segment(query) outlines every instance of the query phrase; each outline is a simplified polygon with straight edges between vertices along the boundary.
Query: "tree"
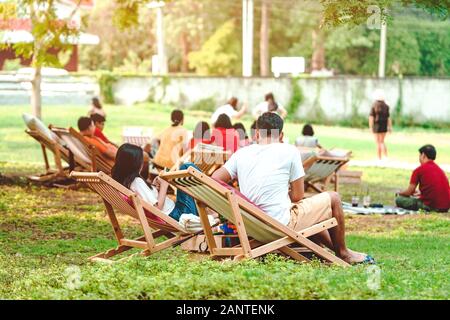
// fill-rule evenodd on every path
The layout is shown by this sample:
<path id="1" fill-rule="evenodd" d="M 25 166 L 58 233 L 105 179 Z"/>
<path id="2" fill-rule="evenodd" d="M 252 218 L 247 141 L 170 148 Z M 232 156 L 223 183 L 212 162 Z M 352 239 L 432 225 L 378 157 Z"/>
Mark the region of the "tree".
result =
<path id="1" fill-rule="evenodd" d="M 200 75 L 229 75 L 239 73 L 241 66 L 239 62 L 240 55 L 240 43 L 232 40 L 234 40 L 236 36 L 236 28 L 235 21 L 231 19 L 221 26 L 203 45 L 199 51 L 194 51 L 189 54 L 189 58 L 190 66 L 195 69 Z"/>
<path id="2" fill-rule="evenodd" d="M 17 56 L 22 56 L 26 58 L 31 58 L 31 65 L 34 70 L 31 80 L 32 87 L 31 98 L 32 111 L 35 116 L 41 118 L 41 82 L 42 78 L 41 71 L 42 67 L 47 66 L 53 66 L 60 67 L 61 63 L 54 51 L 64 52 L 71 49 L 74 41 L 79 33 L 79 27 L 74 23 L 73 19 L 82 2 L 80 0 L 75 4 L 71 13 L 67 17 L 62 18 L 57 15 L 57 0 L 18 0 L 5 2 L 2 6 L 8 5 L 14 8 L 13 10 L 0 10 L 0 20 L 4 23 L 8 24 L 18 18 L 28 18 L 31 24 L 31 34 L 34 40 L 30 43 L 15 43 L 11 45 L 7 43 L 1 46 L 11 46 L 15 52 Z"/>
<path id="3" fill-rule="evenodd" d="M 370 8 L 375 6 L 381 9 L 388 9 L 394 6 L 399 2 L 404 7 L 413 6 L 427 11 L 433 15 L 443 20 L 447 19 L 449 16 L 450 4 L 448 0 L 443 1 L 429 0 L 344 0 L 320 0 L 324 8 L 323 10 L 324 24 L 330 26 L 335 27 L 341 25 L 360 25 L 366 23 L 369 18 L 372 14 Z M 390 16 L 389 10 L 382 10 L 380 14 L 385 18 Z"/>

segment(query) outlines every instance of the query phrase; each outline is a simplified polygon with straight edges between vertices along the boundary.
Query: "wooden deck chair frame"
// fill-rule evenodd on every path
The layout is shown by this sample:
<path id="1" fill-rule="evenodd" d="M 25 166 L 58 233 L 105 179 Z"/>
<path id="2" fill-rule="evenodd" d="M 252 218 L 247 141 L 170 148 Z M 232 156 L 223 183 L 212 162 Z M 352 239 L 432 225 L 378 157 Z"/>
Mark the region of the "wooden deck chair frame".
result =
<path id="1" fill-rule="evenodd" d="M 112 169 L 111 159 L 106 158 L 95 146 L 89 143 L 81 133 L 74 129 L 70 126 L 69 131 L 72 136 L 80 141 L 86 149 L 91 158 L 92 166 L 92 172 L 98 171 L 102 171 L 106 173 L 110 174 Z"/>
<path id="2" fill-rule="evenodd" d="M 206 175 L 191 167 L 182 171 L 162 173 L 160 177 L 179 189 L 192 196 L 196 201 L 210 252 L 213 257 L 232 257 L 236 260 L 259 257 L 272 252 L 280 251 L 284 254 L 298 261 L 310 261 L 306 257 L 288 246 L 292 244 L 297 244 L 308 249 L 327 262 L 343 266 L 349 266 L 349 264 L 307 238 L 320 232 L 337 226 L 337 220 L 332 218 L 305 229 L 297 232 L 280 223 L 249 202 L 236 195 L 234 191 L 228 189 Z M 240 246 L 231 248 L 218 248 L 208 222 L 206 210 L 207 207 L 230 220 L 236 225 Z M 256 220 L 268 227 L 277 234 L 276 239 L 267 243 L 263 243 L 249 239 L 247 230 L 250 226 L 244 224 L 244 220 L 250 223 L 251 219 Z M 219 210 L 215 207 L 224 205 L 225 210 Z"/>
<path id="3" fill-rule="evenodd" d="M 111 258 L 124 252 L 134 248 L 141 249 L 138 253 L 114 261 L 120 261 L 136 255 L 140 255 L 147 256 L 151 254 L 181 243 L 197 234 L 188 233 L 182 229 L 178 222 L 155 207 L 142 200 L 133 192 L 120 184 L 103 172 L 77 172 L 73 171 L 70 176 L 79 182 L 87 184 L 92 190 L 99 194 L 102 199 L 116 239 L 119 246 L 95 255 L 89 258 L 90 261 L 105 262 L 109 263 L 114 262 Z M 120 226 L 117 218 L 116 211 L 117 211 L 135 218 L 140 224 L 144 235 L 136 239 L 126 239 Z M 155 221 L 147 218 L 144 210 L 146 210 L 165 222 L 164 224 Z M 156 244 L 156 239 L 163 236 L 168 238 L 163 241 Z M 131 206 L 122 196 L 128 197 L 133 205 Z"/>
<path id="4" fill-rule="evenodd" d="M 28 129 L 24 131 L 30 136 L 36 140 L 41 146 L 42 151 L 45 165 L 46 173 L 39 176 L 29 176 L 28 178 L 33 181 L 43 182 L 47 182 L 59 178 L 68 178 L 70 173 L 69 171 L 69 167 L 63 165 L 63 161 L 69 164 L 70 160 L 69 150 L 60 143 L 56 141 L 50 140 L 49 138 L 38 131 Z M 74 165 L 77 170 L 89 170 L 90 165 L 75 156 L 74 157 Z M 50 164 L 48 155 L 46 150 L 49 150 L 53 153 L 55 165 L 55 169 L 52 169 Z"/>
<path id="5" fill-rule="evenodd" d="M 201 171 L 210 176 L 218 169 L 229 159 L 230 155 L 230 151 L 216 150 L 210 150 L 199 148 L 195 148 L 187 151 L 174 165 L 170 170 L 172 172 L 178 170 L 181 164 L 189 161 L 195 164 Z"/>
<path id="6" fill-rule="evenodd" d="M 330 157 L 318 155 L 314 155 L 303 162 L 303 166 L 305 169 L 305 191 L 310 188 L 319 193 L 326 191 L 327 186 L 332 178 L 334 178 L 334 191 L 338 192 L 339 186 L 339 177 L 337 173 L 341 167 L 348 163 L 349 158 L 345 157 Z M 322 183 L 323 187 L 318 184 Z"/>

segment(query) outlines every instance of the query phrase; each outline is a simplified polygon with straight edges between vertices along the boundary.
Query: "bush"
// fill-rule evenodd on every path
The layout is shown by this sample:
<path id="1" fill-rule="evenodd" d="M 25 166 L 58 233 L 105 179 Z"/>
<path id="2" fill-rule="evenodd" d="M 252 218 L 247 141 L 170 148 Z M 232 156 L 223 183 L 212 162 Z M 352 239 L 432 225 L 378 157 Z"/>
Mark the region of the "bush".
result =
<path id="1" fill-rule="evenodd" d="M 210 112 L 214 112 L 216 108 L 216 102 L 214 98 L 210 97 L 211 98 L 202 99 L 194 103 L 191 107 L 192 110 L 196 110 Z"/>
<path id="2" fill-rule="evenodd" d="M 98 79 L 101 95 L 104 102 L 108 104 L 113 104 L 115 103 L 113 91 L 113 86 L 117 81 L 118 80 L 117 76 L 110 72 L 103 72 L 99 74 Z"/>

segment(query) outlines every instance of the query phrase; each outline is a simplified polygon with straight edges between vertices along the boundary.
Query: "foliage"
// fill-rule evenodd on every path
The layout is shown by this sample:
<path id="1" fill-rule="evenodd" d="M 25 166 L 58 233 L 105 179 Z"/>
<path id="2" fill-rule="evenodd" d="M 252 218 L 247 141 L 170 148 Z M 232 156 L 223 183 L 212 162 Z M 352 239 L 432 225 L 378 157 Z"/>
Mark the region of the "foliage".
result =
<path id="1" fill-rule="evenodd" d="M 100 88 L 101 95 L 104 102 L 105 103 L 112 104 L 115 102 L 114 99 L 113 85 L 117 82 L 118 78 L 117 76 L 110 72 L 101 72 L 98 77 L 98 81 Z"/>
<path id="2" fill-rule="evenodd" d="M 199 100 L 192 105 L 190 109 L 195 110 L 211 112 L 214 112 L 216 108 L 217 104 L 215 99 L 214 97 L 210 97 L 208 98 Z"/>
<path id="3" fill-rule="evenodd" d="M 80 46 L 80 69 L 86 70 L 130 71 L 134 70 L 138 72 L 146 71 L 151 72 L 151 58 L 156 50 L 156 42 L 153 30 L 154 26 L 154 13 L 149 10 L 143 10 L 136 24 L 129 28 L 123 29 L 113 23 L 113 17 L 116 7 L 114 2 L 107 0 L 98 0 L 94 8 L 87 18 L 87 32 L 98 35 L 101 40 L 98 46 Z"/>
<path id="4" fill-rule="evenodd" d="M 303 104 L 304 100 L 304 94 L 302 89 L 297 78 L 292 78 L 291 83 L 292 89 L 292 93 L 291 98 L 287 106 L 287 110 L 289 117 L 294 118 L 295 118 L 297 113 L 298 113 L 298 108 Z"/>
<path id="5" fill-rule="evenodd" d="M 199 51 L 194 51 L 189 54 L 189 63 L 192 68 L 196 69 L 197 73 L 201 75 L 225 75 L 238 74 L 241 67 L 240 64 L 240 47 L 238 42 L 232 40 L 236 38 L 236 28 L 234 20 L 229 20 L 220 27 L 203 45 Z"/>
<path id="6" fill-rule="evenodd" d="M 11 10 L 4 10 L 0 12 L 0 20 L 6 21 L 10 21 L 19 17 L 29 17 L 32 26 L 31 33 L 35 41 L 31 43 L 15 43 L 11 45 L 18 56 L 22 56 L 26 58 L 32 58 L 33 67 L 50 66 L 56 66 L 60 68 L 61 64 L 57 57 L 49 49 L 70 50 L 72 46 L 68 40 L 77 36 L 79 32 L 77 27 L 73 24 L 72 19 L 78 9 L 78 4 L 67 18 L 57 17 L 56 4 L 54 0 L 18 0 L 16 1 L 10 1 L 2 5 L 4 6 L 8 3 L 12 3 Z M 0 48 L 11 46 L 6 42 L 5 44 L 0 44 Z"/>
<path id="7" fill-rule="evenodd" d="M 360 25 L 366 23 L 374 13 L 373 9 L 371 10 L 374 6 L 378 7 L 379 9 L 384 8 L 389 10 L 379 10 L 381 20 L 387 18 L 385 17 L 391 15 L 389 9 L 396 6 L 400 2 L 403 7 L 407 7 L 414 6 L 425 10 L 442 20 L 449 18 L 449 6 L 448 1 L 422 0 L 346 0 L 320 0 L 320 1 L 324 8 L 323 14 L 324 20 L 324 24 L 328 26 L 334 27 L 342 25 Z"/>

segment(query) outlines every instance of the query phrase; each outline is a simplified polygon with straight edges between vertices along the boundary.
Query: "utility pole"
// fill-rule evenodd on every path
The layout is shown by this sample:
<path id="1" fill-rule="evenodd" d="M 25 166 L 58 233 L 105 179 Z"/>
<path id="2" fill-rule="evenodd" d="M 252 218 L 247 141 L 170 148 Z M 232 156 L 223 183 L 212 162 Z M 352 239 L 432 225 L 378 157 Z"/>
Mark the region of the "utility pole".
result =
<path id="1" fill-rule="evenodd" d="M 270 4 L 269 0 L 262 0 L 261 17 L 260 41 L 260 76 L 268 76 L 269 74 L 270 63 L 269 50 L 269 18 Z"/>
<path id="2" fill-rule="evenodd" d="M 242 20 L 243 26 L 242 25 L 243 33 L 243 77 L 252 77 L 253 61 L 253 33 L 254 25 L 253 21 L 254 19 L 253 10 L 254 6 L 253 4 L 253 0 L 243 0 L 243 16 Z"/>
<path id="3" fill-rule="evenodd" d="M 164 27 L 163 8 L 165 5 L 164 1 L 152 1 L 146 6 L 151 9 L 156 9 L 156 31 L 157 41 L 158 73 L 161 75 L 166 75 L 168 72 L 167 60 L 165 52 L 165 44 Z"/>
<path id="4" fill-rule="evenodd" d="M 380 42 L 379 63 L 378 77 L 380 78 L 384 78 L 385 76 L 386 53 L 387 32 L 387 22 L 384 18 L 381 22 Z"/>

